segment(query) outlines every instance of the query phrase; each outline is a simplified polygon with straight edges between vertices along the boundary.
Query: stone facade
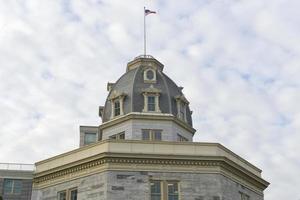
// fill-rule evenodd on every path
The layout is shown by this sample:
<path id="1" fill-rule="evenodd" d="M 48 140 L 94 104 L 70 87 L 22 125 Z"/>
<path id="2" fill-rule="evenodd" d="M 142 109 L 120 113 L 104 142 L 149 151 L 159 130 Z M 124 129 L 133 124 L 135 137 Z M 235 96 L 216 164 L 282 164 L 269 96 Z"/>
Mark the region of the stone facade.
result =
<path id="1" fill-rule="evenodd" d="M 134 140 L 141 140 L 142 138 L 142 129 L 155 129 L 162 130 L 162 140 L 165 141 L 177 141 L 177 134 L 179 134 L 183 136 L 189 140 L 187 141 L 192 141 L 193 135 L 193 133 L 183 128 L 174 122 L 170 120 L 149 120 L 143 119 L 145 120 L 137 119 L 132 119 L 117 124 L 113 126 L 106 128 L 102 129 L 102 140 L 109 139 L 109 136 L 120 133 L 121 132 L 125 132 L 125 139 Z"/>
<path id="2" fill-rule="evenodd" d="M 58 191 L 76 187 L 78 188 L 78 199 L 87 200 L 150 200 L 150 180 L 174 180 L 179 181 L 180 200 L 240 200 L 241 193 L 247 194 L 251 200 L 263 200 L 263 195 L 255 192 L 240 184 L 222 175 L 218 174 L 185 173 L 174 172 L 166 173 L 137 171 L 139 172 L 129 171 L 108 171 L 63 183 L 37 191 L 33 191 L 33 199 L 46 200 L 56 200 Z"/>

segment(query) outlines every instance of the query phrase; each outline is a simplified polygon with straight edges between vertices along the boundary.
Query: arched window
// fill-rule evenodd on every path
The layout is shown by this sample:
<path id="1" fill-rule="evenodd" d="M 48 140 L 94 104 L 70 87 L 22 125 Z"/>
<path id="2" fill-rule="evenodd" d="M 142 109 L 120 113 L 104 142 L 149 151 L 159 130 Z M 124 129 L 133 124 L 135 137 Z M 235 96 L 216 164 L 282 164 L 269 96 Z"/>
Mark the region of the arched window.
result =
<path id="1" fill-rule="evenodd" d="M 144 73 L 144 82 L 147 83 L 156 83 L 156 73 L 155 69 L 149 68 L 145 70 Z"/>

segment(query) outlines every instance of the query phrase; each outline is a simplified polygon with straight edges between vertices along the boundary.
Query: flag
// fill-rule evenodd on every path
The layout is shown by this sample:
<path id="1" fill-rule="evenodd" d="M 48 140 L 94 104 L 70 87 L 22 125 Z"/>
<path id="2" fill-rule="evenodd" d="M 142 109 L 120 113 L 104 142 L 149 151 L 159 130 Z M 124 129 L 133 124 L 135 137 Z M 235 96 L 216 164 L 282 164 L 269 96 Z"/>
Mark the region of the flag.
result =
<path id="1" fill-rule="evenodd" d="M 146 16 L 150 14 L 156 14 L 156 12 L 154 11 L 148 10 L 150 9 L 145 9 L 145 14 L 144 12 L 145 16 Z"/>

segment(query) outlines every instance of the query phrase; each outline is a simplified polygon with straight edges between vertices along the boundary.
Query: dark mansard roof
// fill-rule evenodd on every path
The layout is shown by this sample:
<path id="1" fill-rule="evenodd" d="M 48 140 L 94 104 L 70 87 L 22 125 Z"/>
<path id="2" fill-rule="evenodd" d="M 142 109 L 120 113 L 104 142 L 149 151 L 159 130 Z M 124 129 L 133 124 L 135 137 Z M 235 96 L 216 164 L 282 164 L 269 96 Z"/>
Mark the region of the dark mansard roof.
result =
<path id="1" fill-rule="evenodd" d="M 142 112 L 144 105 L 144 99 L 143 92 L 146 88 L 153 87 L 160 91 L 159 102 L 159 106 L 162 114 L 163 113 L 171 114 L 177 117 L 177 112 L 176 97 L 180 96 L 185 98 L 182 92 L 182 87 L 178 87 L 167 75 L 163 73 L 163 65 L 158 61 L 154 58 L 150 56 L 142 56 L 136 58 L 132 61 L 128 63 L 126 73 L 121 76 L 114 84 L 110 83 L 107 85 L 111 88 L 107 97 L 103 111 L 102 117 L 102 121 L 105 122 L 109 121 L 111 116 L 111 108 L 112 108 L 110 100 L 114 94 L 114 93 L 125 94 L 124 105 L 124 114 L 127 114 L 131 112 Z M 150 68 L 149 67 L 155 70 L 156 74 L 156 83 L 149 83 L 144 81 L 144 71 Z M 191 112 L 187 103 L 186 108 L 186 120 L 188 125 L 192 126 Z"/>

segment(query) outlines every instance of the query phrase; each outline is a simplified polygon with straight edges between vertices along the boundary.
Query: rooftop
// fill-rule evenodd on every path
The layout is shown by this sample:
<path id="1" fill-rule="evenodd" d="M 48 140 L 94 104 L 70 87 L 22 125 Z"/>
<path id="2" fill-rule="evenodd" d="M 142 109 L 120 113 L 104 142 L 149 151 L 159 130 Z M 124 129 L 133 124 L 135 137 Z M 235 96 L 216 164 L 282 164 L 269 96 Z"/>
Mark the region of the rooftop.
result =
<path id="1" fill-rule="evenodd" d="M 34 164 L 30 164 L 16 163 L 0 163 L 0 170 L 4 170 L 17 171 L 33 171 L 35 170 L 35 166 Z"/>

